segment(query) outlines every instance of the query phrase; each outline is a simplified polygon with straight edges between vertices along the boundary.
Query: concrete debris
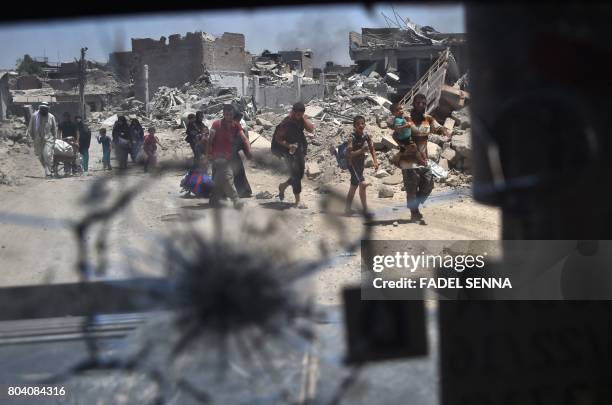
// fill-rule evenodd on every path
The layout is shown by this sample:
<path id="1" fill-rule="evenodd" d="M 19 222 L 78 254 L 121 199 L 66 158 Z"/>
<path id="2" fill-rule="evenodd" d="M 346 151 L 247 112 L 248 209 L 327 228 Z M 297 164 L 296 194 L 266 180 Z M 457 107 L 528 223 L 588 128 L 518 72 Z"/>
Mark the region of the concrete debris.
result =
<path id="1" fill-rule="evenodd" d="M 458 158 L 457 152 L 453 149 L 449 147 L 447 147 L 442 150 L 440 157 L 446 160 L 451 163 L 455 163 L 457 158 Z"/>
<path id="2" fill-rule="evenodd" d="M 438 145 L 437 144 L 432 142 L 428 142 L 427 145 L 427 154 L 429 158 L 435 162 L 438 162 L 442 148 Z"/>
<path id="3" fill-rule="evenodd" d="M 449 161 L 446 159 L 442 157 L 441 157 L 438 163 L 439 166 L 443 169 L 447 171 L 449 170 Z"/>
<path id="4" fill-rule="evenodd" d="M 273 126 L 273 124 L 271 122 L 259 117 L 256 119 L 256 123 L 261 126 L 265 129 L 267 130 L 272 128 Z"/>
<path id="5" fill-rule="evenodd" d="M 391 134 L 390 135 L 384 136 L 383 136 L 381 141 L 384 146 L 389 149 L 396 149 L 398 146 Z"/>
<path id="6" fill-rule="evenodd" d="M 381 198 L 392 198 L 394 195 L 394 190 L 390 187 L 385 185 L 381 185 L 378 190 L 378 197 Z"/>
<path id="7" fill-rule="evenodd" d="M 469 101 L 469 93 L 454 87 L 446 85 L 443 85 L 441 89 L 441 102 L 453 110 L 458 110 L 464 107 L 468 99 Z"/>
<path id="8" fill-rule="evenodd" d="M 382 181 L 383 184 L 388 185 L 395 185 L 402 184 L 403 182 L 403 177 L 400 171 L 396 174 L 394 174 L 388 177 L 385 177 Z"/>
<path id="9" fill-rule="evenodd" d="M 316 162 L 309 162 L 307 163 L 306 164 L 306 174 L 308 178 L 313 179 L 317 177 L 321 174 L 321 170 Z"/>
<path id="10" fill-rule="evenodd" d="M 455 121 L 453 118 L 449 117 L 447 117 L 444 123 L 444 127 L 448 129 L 450 131 L 452 131 L 455 125 Z"/>
<path id="11" fill-rule="evenodd" d="M 375 173 L 375 177 L 380 179 L 386 177 L 390 176 L 390 174 L 385 170 L 381 168 Z"/>
<path id="12" fill-rule="evenodd" d="M 452 136 L 451 147 L 462 157 L 466 158 L 471 159 L 472 150 L 471 139 L 471 130 L 467 130 Z"/>
<path id="13" fill-rule="evenodd" d="M 469 107 L 462 108 L 464 109 L 453 111 L 451 114 L 452 119 L 455 121 L 455 126 L 462 130 L 465 130 L 471 127 L 471 120 L 470 116 Z"/>
<path id="14" fill-rule="evenodd" d="M 223 104 L 232 104 L 243 116 L 243 126 L 248 134 L 254 153 L 269 156 L 271 139 L 275 128 L 288 114 L 298 85 L 302 82 L 301 99 L 307 104 L 305 113 L 315 124 L 315 132 L 306 136 L 309 143 L 305 174 L 310 178 L 333 183 L 347 180 L 348 172 L 339 168 L 329 149 L 349 139 L 353 131 L 353 118 L 359 115 L 366 119 L 366 132 L 373 142 L 380 168 L 373 174 L 373 159 L 368 155 L 365 160 L 366 176 L 383 188 L 378 191 L 388 198 L 394 196 L 391 187 L 402 183 L 401 172 L 389 160 L 398 151 L 389 123 L 391 102 L 402 98 L 398 91 L 406 92 L 410 81 L 424 75 L 428 68 L 421 64 L 416 71 L 407 72 L 405 66 L 417 66 L 412 64 L 399 63 L 391 57 L 383 64 L 379 60 L 363 63 L 371 58 L 372 50 L 391 47 L 396 51 L 401 44 L 426 45 L 437 56 L 455 37 L 412 26 L 400 30 L 376 29 L 364 29 L 356 43 L 351 32 L 349 44 L 353 60 L 362 61 L 350 68 L 326 72 L 314 82 L 311 51 L 264 52 L 255 57 L 236 75 L 226 75 L 226 81 L 220 79 L 223 74 L 208 66 L 173 87 L 154 86 L 147 109 L 139 87 L 124 77 L 130 74 L 116 76 L 100 69 L 88 69 L 86 91 L 96 91 L 109 97 L 109 101 L 87 115 L 87 123 L 94 131 L 101 127 L 112 128 L 119 115 L 135 115 L 144 127 L 152 125 L 160 131 L 169 128 L 184 130 L 188 114 L 203 111 L 206 124 L 222 117 Z M 431 111 L 432 115 L 452 133 L 452 137 L 430 134 L 427 147 L 429 158 L 440 167 L 440 171 L 469 172 L 472 168 L 469 105 L 469 93 L 463 90 L 468 79 L 465 74 L 461 83 L 442 87 L 446 110 Z M 10 91 L 31 104 L 31 97 L 53 102 L 54 97 L 68 92 L 60 89 L 74 85 L 72 78 L 45 79 L 47 78 L 24 78 L 19 82 L 22 87 L 36 87 L 31 89 L 15 89 Z M 273 97 L 274 92 L 266 93 L 272 87 L 285 87 L 291 90 L 291 97 Z M 411 50 L 407 48 L 401 52 L 407 59 Z M 259 84 L 258 93 L 252 86 L 257 80 Z M 267 105 L 262 100 L 273 100 Z M 462 182 L 468 177 L 458 177 Z M 362 73 L 355 73 L 359 67 Z"/>
<path id="15" fill-rule="evenodd" d="M 307 117 L 314 118 L 318 117 L 324 110 L 324 108 L 322 107 L 317 106 L 313 105 L 310 105 L 306 107 L 305 114 Z"/>
<path id="16" fill-rule="evenodd" d="M 446 184 L 451 187 L 456 187 L 460 185 L 461 183 L 460 179 L 455 175 L 451 175 L 453 176 L 449 176 L 445 181 L 445 185 Z"/>

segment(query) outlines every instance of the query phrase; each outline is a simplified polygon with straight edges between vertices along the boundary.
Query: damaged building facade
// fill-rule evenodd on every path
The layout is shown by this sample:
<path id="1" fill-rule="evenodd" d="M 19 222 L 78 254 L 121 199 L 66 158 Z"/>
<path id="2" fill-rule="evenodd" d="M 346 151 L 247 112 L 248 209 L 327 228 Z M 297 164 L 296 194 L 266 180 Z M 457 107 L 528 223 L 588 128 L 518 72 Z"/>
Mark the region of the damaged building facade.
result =
<path id="1" fill-rule="evenodd" d="M 0 120 L 6 120 L 8 117 L 8 110 L 10 103 L 11 97 L 9 89 L 9 85 L 8 81 L 9 77 L 9 72 L 5 71 L 0 71 Z"/>
<path id="2" fill-rule="evenodd" d="M 243 34 L 233 33 L 225 33 L 219 38 L 203 32 L 195 32 L 184 35 L 175 34 L 155 40 L 150 38 L 142 39 L 132 39 L 132 50 L 128 52 L 118 52 L 110 54 L 109 63 L 115 74 L 124 80 L 133 79 L 135 95 L 138 100 L 145 100 L 145 84 L 144 65 L 148 65 L 149 83 L 149 93 L 151 97 L 161 86 L 170 87 L 179 87 L 186 83 L 195 81 L 206 72 L 223 72 L 241 74 L 245 74 L 250 67 L 250 56 L 245 50 L 245 38 Z"/>
<path id="3" fill-rule="evenodd" d="M 383 76 L 390 73 L 395 82 L 394 87 L 401 93 L 408 91 L 427 71 L 440 55 L 444 51 L 449 47 L 451 55 L 448 74 L 451 81 L 456 81 L 467 71 L 466 48 L 465 34 L 452 34 L 440 33 L 431 27 L 419 27 L 415 25 L 408 25 L 401 28 L 362 28 L 361 34 L 354 32 L 349 32 L 349 54 L 351 58 L 358 67 L 358 72 L 363 72 L 367 75 L 374 71 Z"/>

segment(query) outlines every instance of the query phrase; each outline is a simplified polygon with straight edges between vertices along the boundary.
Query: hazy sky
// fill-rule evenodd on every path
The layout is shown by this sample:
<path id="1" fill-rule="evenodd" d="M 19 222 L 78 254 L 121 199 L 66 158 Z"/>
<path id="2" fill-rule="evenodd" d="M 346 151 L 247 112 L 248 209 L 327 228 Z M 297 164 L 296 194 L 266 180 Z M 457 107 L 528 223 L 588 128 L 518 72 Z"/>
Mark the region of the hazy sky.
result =
<path id="1" fill-rule="evenodd" d="M 329 60 L 344 64 L 350 63 L 348 52 L 348 31 L 360 31 L 361 27 L 384 27 L 388 25 L 381 12 L 394 19 L 391 5 L 378 5 L 369 11 L 359 5 L 341 6 L 319 6 L 260 9 L 256 11 L 227 11 L 153 14 L 124 17 L 49 21 L 40 23 L 0 25 L 0 68 L 13 70 L 17 59 L 27 53 L 33 56 L 47 56 L 50 61 L 70 61 L 78 57 L 80 47 L 88 47 L 87 58 L 107 63 L 109 52 L 131 50 L 131 38 L 158 38 L 176 33 L 183 35 L 187 32 L 204 31 L 218 36 L 225 32 L 236 32 L 245 34 L 247 50 L 256 55 L 266 49 L 273 51 L 306 48 L 313 49 L 316 67 Z M 418 6 L 402 6 L 394 6 L 399 15 L 421 25 L 429 25 L 442 32 L 464 32 L 464 13 L 462 5 Z"/>

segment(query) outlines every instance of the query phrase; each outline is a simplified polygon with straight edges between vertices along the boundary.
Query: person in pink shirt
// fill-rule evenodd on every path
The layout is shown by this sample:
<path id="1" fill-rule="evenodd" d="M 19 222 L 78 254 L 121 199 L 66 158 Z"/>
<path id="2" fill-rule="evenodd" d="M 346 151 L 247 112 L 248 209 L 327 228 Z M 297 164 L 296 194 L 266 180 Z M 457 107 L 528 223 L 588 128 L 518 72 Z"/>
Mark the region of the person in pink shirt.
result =
<path id="1" fill-rule="evenodd" d="M 213 163 L 213 179 L 214 187 L 213 194 L 210 200 L 211 205 L 217 205 L 220 199 L 223 194 L 231 199 L 235 208 L 240 208 L 244 205 L 240 202 L 234 183 L 234 177 L 231 162 L 236 142 L 236 137 L 240 139 L 243 145 L 243 150 L 247 158 L 251 159 L 251 153 L 250 144 L 238 122 L 234 121 L 235 110 L 232 105 L 227 104 L 223 106 L 223 119 L 215 121 L 211 126 L 208 145 L 206 149 L 206 160 Z"/>
<path id="2" fill-rule="evenodd" d="M 144 163 L 144 172 L 148 171 L 149 167 L 155 167 L 157 162 L 157 157 L 156 153 L 157 149 L 157 145 L 162 146 L 159 140 L 155 135 L 155 127 L 149 127 L 147 135 L 144 137 L 143 148 L 146 155 L 146 159 Z"/>

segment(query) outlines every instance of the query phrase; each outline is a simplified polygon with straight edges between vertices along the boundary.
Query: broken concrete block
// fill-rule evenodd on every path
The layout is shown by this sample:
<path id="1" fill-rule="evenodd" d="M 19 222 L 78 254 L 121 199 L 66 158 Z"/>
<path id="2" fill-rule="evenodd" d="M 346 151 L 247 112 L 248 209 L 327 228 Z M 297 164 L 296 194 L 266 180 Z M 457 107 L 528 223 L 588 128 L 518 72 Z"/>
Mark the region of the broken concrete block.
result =
<path id="1" fill-rule="evenodd" d="M 403 177 L 401 173 L 402 172 L 399 172 L 395 174 L 390 176 L 383 179 L 382 183 L 385 185 L 395 185 L 403 183 Z"/>
<path id="2" fill-rule="evenodd" d="M 445 181 L 446 184 L 452 187 L 456 187 L 460 185 L 460 180 L 457 176 L 453 175 L 450 175 Z"/>
<path id="3" fill-rule="evenodd" d="M 471 121 L 469 109 L 468 107 L 459 110 L 451 112 L 451 116 L 455 121 L 455 125 L 461 129 L 464 130 L 471 127 Z"/>
<path id="4" fill-rule="evenodd" d="M 427 145 L 427 157 L 435 162 L 437 162 L 439 159 L 441 151 L 441 147 L 437 145 L 438 144 L 432 142 L 428 142 Z"/>
<path id="5" fill-rule="evenodd" d="M 449 117 L 445 119 L 445 121 L 443 126 L 447 128 L 451 133 L 455 125 L 455 121 L 453 118 Z"/>
<path id="6" fill-rule="evenodd" d="M 380 185 L 378 192 L 379 190 L 378 197 L 381 198 L 392 198 L 394 195 L 394 190 L 390 187 L 386 185 Z"/>
<path id="7" fill-rule="evenodd" d="M 440 156 L 440 160 L 444 160 L 452 164 L 454 164 L 456 160 L 458 157 L 456 151 L 450 148 L 446 148 L 448 149 L 443 149 Z"/>
<path id="8" fill-rule="evenodd" d="M 460 135 L 456 135 L 452 137 L 451 144 L 452 148 L 462 157 L 471 158 L 472 147 L 471 142 L 471 134 L 468 130 L 464 134 Z"/>
<path id="9" fill-rule="evenodd" d="M 447 137 L 436 134 L 429 134 L 428 139 L 428 141 L 432 142 L 438 145 L 442 146 L 444 142 L 448 139 Z"/>
<path id="10" fill-rule="evenodd" d="M 383 135 L 381 141 L 384 146 L 389 149 L 392 149 L 397 148 L 397 144 L 393 138 L 389 135 Z"/>
<path id="11" fill-rule="evenodd" d="M 470 95 L 468 92 L 446 85 L 443 85 L 441 89 L 440 100 L 449 105 L 453 110 L 457 110 L 465 106 L 465 101 L 469 99 Z"/>
<path id="12" fill-rule="evenodd" d="M 448 171 L 449 169 L 449 165 L 448 160 L 442 157 L 441 157 L 438 163 L 439 166 L 443 168 L 443 169 Z"/>
<path id="13" fill-rule="evenodd" d="M 374 165 L 372 157 L 369 155 L 367 155 L 364 162 L 364 167 L 366 168 L 370 168 Z"/>
<path id="14" fill-rule="evenodd" d="M 305 115 L 311 118 L 317 117 L 319 115 L 324 111 L 324 108 L 318 106 L 310 105 L 306 107 L 305 111 Z"/>
<path id="15" fill-rule="evenodd" d="M 375 177 L 381 179 L 382 178 L 390 176 L 390 175 L 387 171 L 383 169 L 380 169 L 376 172 Z"/>
<path id="16" fill-rule="evenodd" d="M 321 174 L 321 170 L 319 166 L 316 162 L 310 162 L 306 163 L 306 174 L 309 178 L 313 179 L 320 175 Z"/>
<path id="17" fill-rule="evenodd" d="M 273 126 L 274 125 L 270 122 L 262 118 L 258 117 L 257 119 L 256 117 L 256 123 L 259 125 L 263 126 L 264 129 L 271 129 Z"/>

